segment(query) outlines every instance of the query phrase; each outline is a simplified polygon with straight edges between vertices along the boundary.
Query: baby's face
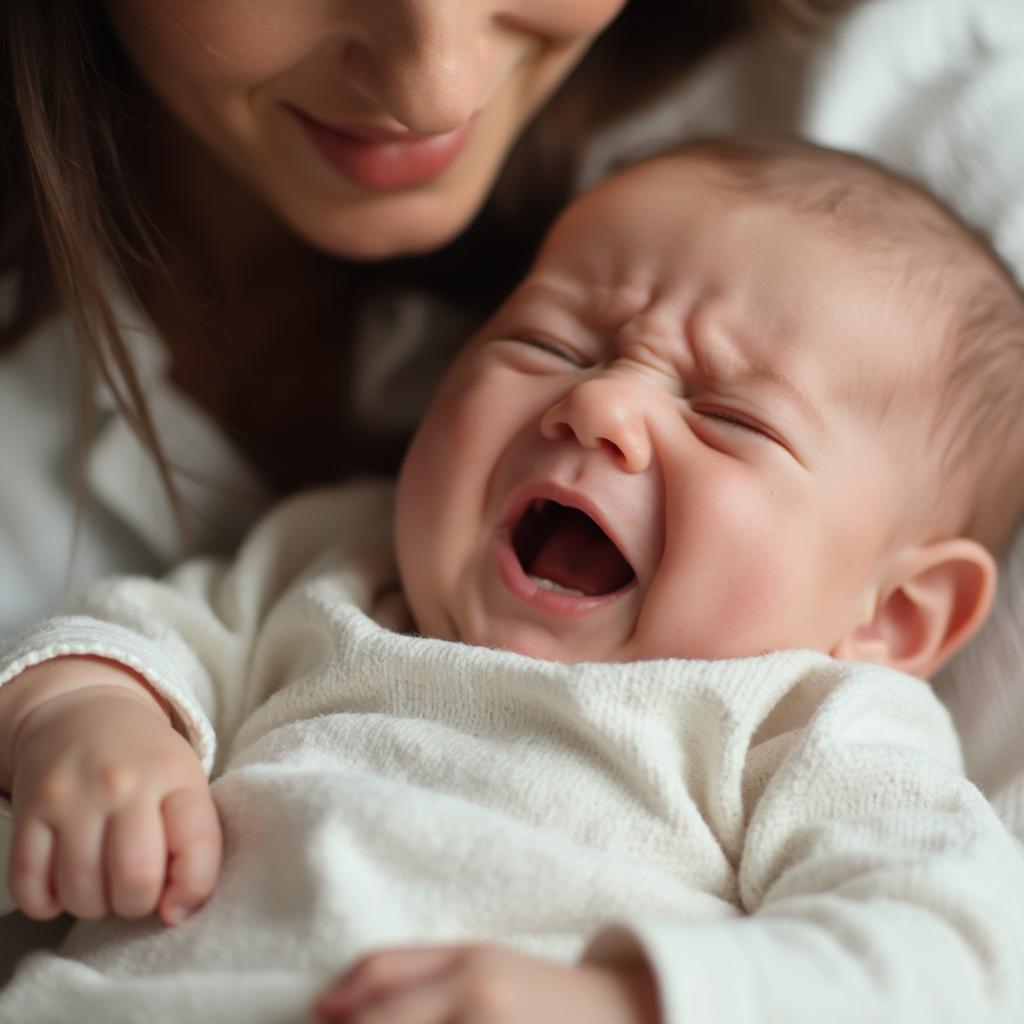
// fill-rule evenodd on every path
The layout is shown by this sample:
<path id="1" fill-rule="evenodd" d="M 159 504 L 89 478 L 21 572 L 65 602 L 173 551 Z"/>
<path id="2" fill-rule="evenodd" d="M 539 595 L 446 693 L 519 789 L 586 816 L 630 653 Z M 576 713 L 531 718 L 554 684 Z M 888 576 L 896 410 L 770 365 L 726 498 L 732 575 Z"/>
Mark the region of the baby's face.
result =
<path id="1" fill-rule="evenodd" d="M 455 361 L 411 448 L 399 483 L 397 541 L 403 581 L 417 625 L 426 634 L 558 660 L 616 661 L 662 657 L 723 658 L 796 647 L 828 650 L 870 616 L 895 531 L 915 490 L 908 432 L 879 410 L 918 325 L 908 303 L 889 301 L 861 255 L 782 206 L 745 203 L 712 190 L 692 163 L 672 158 L 629 171 L 585 196 L 560 219 L 527 279 Z"/>

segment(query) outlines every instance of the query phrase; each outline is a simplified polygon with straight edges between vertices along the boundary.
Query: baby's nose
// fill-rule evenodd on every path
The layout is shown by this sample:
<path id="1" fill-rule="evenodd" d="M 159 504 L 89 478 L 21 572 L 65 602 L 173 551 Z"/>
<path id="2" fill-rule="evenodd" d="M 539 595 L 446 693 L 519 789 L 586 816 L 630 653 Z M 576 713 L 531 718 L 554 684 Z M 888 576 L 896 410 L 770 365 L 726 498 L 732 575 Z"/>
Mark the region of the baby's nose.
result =
<path id="1" fill-rule="evenodd" d="M 650 464 L 652 453 L 648 426 L 641 392 L 634 384 L 620 378 L 603 377 L 588 379 L 577 384 L 559 401 L 548 409 L 541 421 L 541 433 L 549 439 L 574 438 L 585 449 L 607 448 L 627 472 L 642 473 Z"/>

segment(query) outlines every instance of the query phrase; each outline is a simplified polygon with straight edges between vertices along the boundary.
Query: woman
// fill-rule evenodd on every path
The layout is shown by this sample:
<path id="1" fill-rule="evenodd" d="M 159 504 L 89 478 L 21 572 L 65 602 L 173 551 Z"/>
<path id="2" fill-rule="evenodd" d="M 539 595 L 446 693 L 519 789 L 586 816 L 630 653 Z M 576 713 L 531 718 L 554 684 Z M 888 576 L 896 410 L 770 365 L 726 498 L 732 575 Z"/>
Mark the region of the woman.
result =
<path id="1" fill-rule="evenodd" d="M 442 322 L 424 347 L 439 370 L 468 317 L 474 319 L 514 280 L 549 218 L 570 193 L 582 143 L 603 122 L 663 87 L 699 54 L 746 21 L 742 0 L 631 0 L 575 0 L 555 5 L 535 0 L 385 0 L 376 4 L 249 2 L 241 18 L 235 5 L 198 0 L 108 0 L 102 17 L 84 0 L 47 6 L 25 2 L 4 4 L 1 134 L 4 139 L 0 265 L 7 289 L 0 381 L 9 485 L 0 500 L 0 632 L 35 618 L 100 571 L 157 568 L 190 547 L 228 545 L 271 495 L 363 470 L 392 469 L 417 408 L 392 378 L 378 383 L 395 408 L 384 413 L 359 376 L 368 339 L 387 361 L 409 367 L 393 331 L 394 296 L 429 296 L 409 316 L 443 306 Z M 53 373 L 74 351 L 80 368 L 71 380 Z M 431 372 L 415 365 L 413 391 L 426 395 Z M 589 46 L 617 15 L 619 19 L 577 69 Z M 66 578 L 75 528 L 74 575 Z"/>

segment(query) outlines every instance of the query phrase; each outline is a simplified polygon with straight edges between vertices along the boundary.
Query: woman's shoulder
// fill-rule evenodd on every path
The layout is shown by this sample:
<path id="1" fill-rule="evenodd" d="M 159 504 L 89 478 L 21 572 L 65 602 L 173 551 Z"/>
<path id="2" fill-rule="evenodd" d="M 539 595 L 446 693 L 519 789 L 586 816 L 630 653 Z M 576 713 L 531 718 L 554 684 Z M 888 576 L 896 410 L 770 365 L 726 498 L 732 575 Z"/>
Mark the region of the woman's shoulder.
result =
<path id="1" fill-rule="evenodd" d="M 24 338 L 0 357 L 0 460 L 5 482 L 0 491 L 0 633 L 57 611 L 65 601 L 100 576 L 130 572 L 157 573 L 184 554 L 184 545 L 152 459 L 104 385 L 82 375 L 69 315 L 59 310 L 39 322 Z M 139 365 L 139 377 L 149 396 L 151 412 L 168 441 L 194 528 L 191 539 L 197 550 L 229 550 L 270 498 L 265 486 L 216 423 L 172 386 L 162 345 L 140 310 L 123 298 L 115 304 Z"/>

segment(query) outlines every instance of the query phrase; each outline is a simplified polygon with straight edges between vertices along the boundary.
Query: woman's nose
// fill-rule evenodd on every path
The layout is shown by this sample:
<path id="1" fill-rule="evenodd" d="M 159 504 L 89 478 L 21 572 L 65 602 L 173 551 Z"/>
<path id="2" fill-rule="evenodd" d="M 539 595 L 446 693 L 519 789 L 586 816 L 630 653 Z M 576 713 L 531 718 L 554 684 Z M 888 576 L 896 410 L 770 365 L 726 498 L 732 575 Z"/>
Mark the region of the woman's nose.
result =
<path id="1" fill-rule="evenodd" d="M 348 44 L 344 56 L 346 74 L 354 87 L 406 128 L 418 133 L 444 134 L 464 125 L 478 108 L 487 90 L 492 54 L 492 21 L 491 0 L 356 0 L 367 7 L 361 35 Z"/>
<path id="2" fill-rule="evenodd" d="M 603 377 L 589 379 L 576 384 L 567 395 L 548 409 L 541 419 L 541 434 L 552 440 L 574 438 L 585 449 L 607 448 L 627 472 L 643 472 L 650 464 L 652 454 L 648 427 L 643 405 L 643 395 L 630 382 L 617 378 Z"/>

